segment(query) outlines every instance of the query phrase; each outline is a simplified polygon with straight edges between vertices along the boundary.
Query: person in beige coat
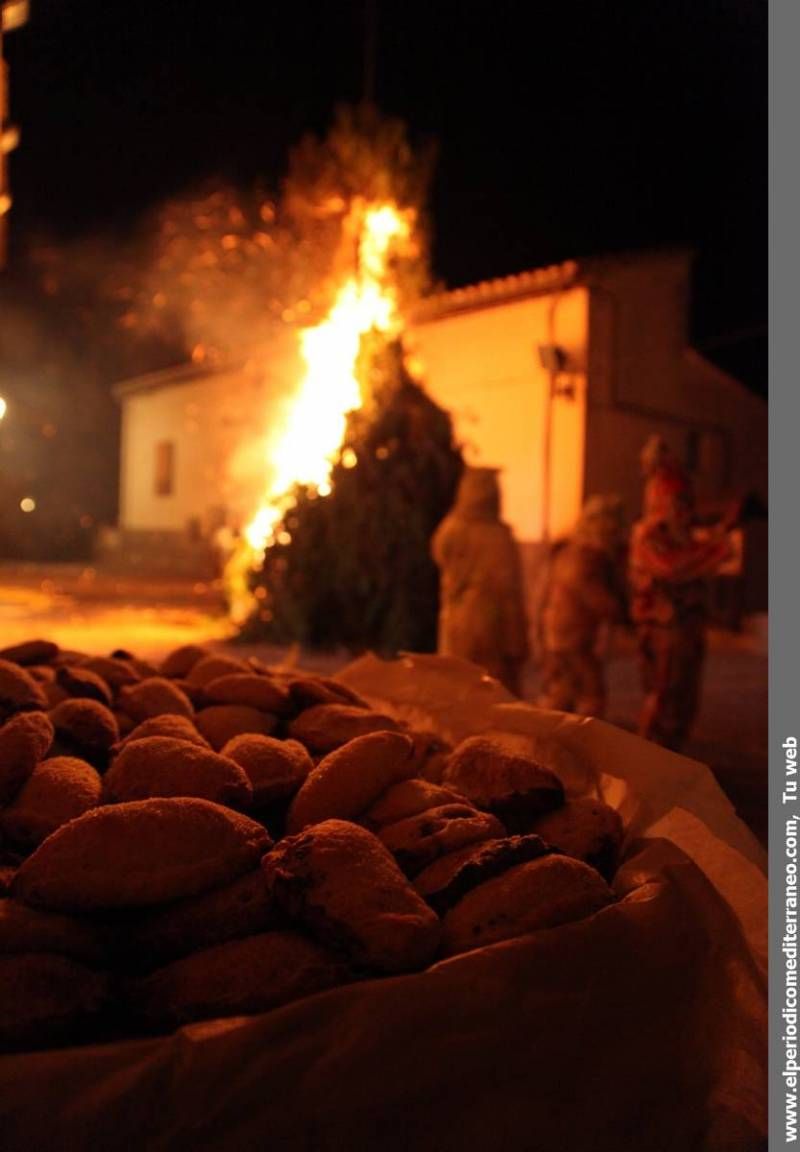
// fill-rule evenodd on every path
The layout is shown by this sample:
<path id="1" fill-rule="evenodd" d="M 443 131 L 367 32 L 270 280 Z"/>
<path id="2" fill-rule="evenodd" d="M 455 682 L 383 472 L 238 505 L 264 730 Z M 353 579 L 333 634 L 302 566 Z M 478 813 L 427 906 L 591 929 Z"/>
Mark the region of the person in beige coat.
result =
<path id="1" fill-rule="evenodd" d="M 464 470 L 453 508 L 440 523 L 432 539 L 432 554 L 440 573 L 440 604 L 438 650 L 440 654 L 457 657 L 479 665 L 516 695 L 520 695 L 522 671 L 529 654 L 528 630 L 521 562 L 517 544 L 510 528 L 501 518 L 497 469 L 468 467 Z"/>

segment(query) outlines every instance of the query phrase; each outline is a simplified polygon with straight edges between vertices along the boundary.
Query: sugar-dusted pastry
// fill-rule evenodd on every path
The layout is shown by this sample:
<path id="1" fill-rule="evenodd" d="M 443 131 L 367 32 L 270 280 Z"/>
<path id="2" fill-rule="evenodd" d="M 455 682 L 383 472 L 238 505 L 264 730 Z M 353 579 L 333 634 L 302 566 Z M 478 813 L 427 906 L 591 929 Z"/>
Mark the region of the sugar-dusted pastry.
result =
<path id="1" fill-rule="evenodd" d="M 221 754 L 234 760 L 247 774 L 253 789 L 253 803 L 257 809 L 278 801 L 288 800 L 298 791 L 314 767 L 313 762 L 306 748 L 297 741 L 291 739 L 281 740 L 268 736 L 255 733 L 236 736 L 223 746 Z"/>
<path id="2" fill-rule="evenodd" d="M 383 826 L 377 833 L 382 843 L 388 848 L 406 875 L 414 876 L 438 857 L 468 844 L 504 836 L 507 831 L 495 816 L 478 810 L 467 802 L 457 802 L 427 810 L 390 825 Z"/>
<path id="3" fill-rule="evenodd" d="M 147 799 L 153 797 L 195 796 L 240 809 L 247 809 L 252 805 L 253 791 L 249 780 L 242 768 L 231 759 L 192 742 L 167 736 L 153 736 L 127 741 L 113 761 L 103 780 L 103 796 L 110 803 Z"/>
<path id="4" fill-rule="evenodd" d="M 75 757 L 57 756 L 40 761 L 27 781 L 10 805 L 0 811 L 0 829 L 12 844 L 27 850 L 37 846 L 62 825 L 95 807 L 100 803 L 102 785 L 100 776 L 92 765 Z"/>
<path id="5" fill-rule="evenodd" d="M 584 863 L 561 855 L 548 855 L 515 866 L 469 891 L 443 918 L 442 951 L 445 956 L 453 955 L 539 930 L 551 928 L 584 918 L 602 909 L 613 901 L 613 894 L 599 873 Z"/>
<path id="6" fill-rule="evenodd" d="M 129 982 L 127 988 L 130 1007 L 141 1020 L 155 1029 L 165 1030 L 204 1019 L 264 1012 L 346 982 L 349 978 L 348 969 L 339 957 L 320 944 L 295 931 L 282 930 L 267 932 L 220 944 L 194 953 L 157 970 L 149 976 Z"/>
<path id="7" fill-rule="evenodd" d="M 499 742 L 488 737 L 476 736 L 463 740 L 450 755 L 442 773 L 441 783 L 462 793 L 480 808 L 490 811 L 499 817 L 510 832 L 527 832 L 533 819 L 564 804 L 564 791 L 561 781 L 554 773 L 529 756 L 507 751 Z"/>
<path id="8" fill-rule="evenodd" d="M 141 680 L 138 684 L 121 687 L 119 695 L 119 703 L 132 719 L 139 722 L 152 717 L 170 713 L 192 717 L 194 710 L 193 705 L 185 693 L 167 678 L 155 676 Z"/>
<path id="9" fill-rule="evenodd" d="M 275 731 L 278 721 L 274 714 L 264 712 L 247 705 L 221 704 L 202 708 L 195 715 L 195 725 L 214 750 L 220 751 L 228 741 L 239 735 L 251 733 L 270 735 Z"/>
<path id="10" fill-rule="evenodd" d="M 54 739 L 54 727 L 46 713 L 39 711 L 17 713 L 0 726 L 0 805 L 10 802 L 33 772 L 37 763 L 45 757 Z"/>
<path id="11" fill-rule="evenodd" d="M 289 725 L 289 734 L 315 753 L 327 753 L 360 736 L 379 731 L 400 731 L 401 726 L 392 718 L 370 709 L 350 704 L 329 703 L 316 705 L 301 712 Z"/>
<path id="12" fill-rule="evenodd" d="M 12 895 L 33 905 L 63 911 L 81 911 L 150 906 L 186 897 L 232 880 L 253 867 L 272 844 L 265 828 L 231 809 L 206 800 L 182 797 L 139 801 L 96 808 L 58 829 L 21 865 L 12 882 Z"/>
<path id="13" fill-rule="evenodd" d="M 350 822 L 332 819 L 313 826 L 298 835 L 283 839 L 262 861 L 268 885 L 279 907 L 293 920 L 303 925 L 319 939 L 343 950 L 354 963 L 373 971 L 398 972 L 422 968 L 431 960 L 438 946 L 440 926 L 436 916 L 411 886 L 385 847 L 372 833 Z"/>
<path id="14" fill-rule="evenodd" d="M 399 732 L 379 731 L 357 737 L 325 756 L 310 773 L 292 802 L 287 818 L 287 832 L 294 833 L 311 824 L 330 818 L 351 820 L 360 816 L 393 784 L 414 775 L 413 744 L 409 737 Z"/>
<path id="15" fill-rule="evenodd" d="M 584 861 L 595 868 L 609 880 L 616 870 L 623 834 L 623 824 L 618 812 L 600 800 L 589 798 L 581 798 L 569 802 L 563 807 L 541 817 L 533 824 L 533 830 L 547 842 L 565 854 Z"/>
<path id="16" fill-rule="evenodd" d="M 129 918 L 124 929 L 117 934 L 116 943 L 119 960 L 126 966 L 144 970 L 163 965 L 190 953 L 232 939 L 255 934 L 275 926 L 277 916 L 262 868 L 256 867 L 228 884 L 151 910 L 145 910 L 133 919 Z"/>
<path id="17" fill-rule="evenodd" d="M 53 953 L 31 952 L 0 956 L 0 1048 L 13 1050 L 25 1047 L 73 1043 L 89 1032 L 108 1001 L 108 980 L 105 974 L 67 957 Z"/>

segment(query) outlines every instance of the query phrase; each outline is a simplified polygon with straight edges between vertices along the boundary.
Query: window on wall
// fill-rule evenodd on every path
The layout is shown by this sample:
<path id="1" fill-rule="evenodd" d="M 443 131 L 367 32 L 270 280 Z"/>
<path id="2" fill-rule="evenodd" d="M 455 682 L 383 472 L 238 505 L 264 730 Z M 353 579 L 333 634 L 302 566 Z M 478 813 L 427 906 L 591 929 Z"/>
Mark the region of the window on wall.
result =
<path id="1" fill-rule="evenodd" d="M 157 496 L 168 496 L 173 494 L 174 488 L 174 470 L 175 448 L 174 441 L 161 441 L 156 444 L 155 461 L 155 478 L 154 491 Z"/>

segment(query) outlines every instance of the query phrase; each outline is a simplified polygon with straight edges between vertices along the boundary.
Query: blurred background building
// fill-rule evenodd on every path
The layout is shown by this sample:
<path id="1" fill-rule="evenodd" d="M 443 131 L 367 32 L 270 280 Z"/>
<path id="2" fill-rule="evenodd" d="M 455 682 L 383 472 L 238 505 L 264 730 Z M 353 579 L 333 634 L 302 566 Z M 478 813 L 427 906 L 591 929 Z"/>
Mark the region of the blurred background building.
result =
<path id="1" fill-rule="evenodd" d="M 561 264 L 430 296 L 412 317 L 407 340 L 430 395 L 450 413 L 467 462 L 500 469 L 504 514 L 521 544 L 532 587 L 543 545 L 570 530 L 589 494 L 615 492 L 623 499 L 628 524 L 638 518 L 641 505 L 640 449 L 648 436 L 658 432 L 692 472 L 700 506 L 711 513 L 733 494 L 755 493 L 765 506 L 767 493 L 767 408 L 764 401 L 689 345 L 688 326 L 692 253 L 682 250 L 636 252 Z M 123 382 L 115 388 L 122 411 L 119 532 L 111 538 L 110 552 L 169 567 L 193 570 L 223 521 L 246 523 L 258 503 L 264 465 L 256 453 L 246 464 L 257 421 L 269 410 L 270 372 L 277 385 L 282 369 L 278 362 L 256 376 L 235 365 L 215 369 L 190 364 Z M 766 520 L 747 524 L 739 602 L 741 613 L 766 609 Z"/>

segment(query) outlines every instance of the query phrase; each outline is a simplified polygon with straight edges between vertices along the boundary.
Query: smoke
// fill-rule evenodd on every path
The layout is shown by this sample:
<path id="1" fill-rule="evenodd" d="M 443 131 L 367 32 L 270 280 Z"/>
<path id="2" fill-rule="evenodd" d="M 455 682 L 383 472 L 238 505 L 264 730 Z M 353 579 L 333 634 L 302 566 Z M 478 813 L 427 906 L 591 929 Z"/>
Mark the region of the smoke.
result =
<path id="1" fill-rule="evenodd" d="M 354 261 L 353 239 L 342 232 L 354 195 L 389 199 L 421 210 L 427 176 L 411 154 L 402 124 L 344 110 L 339 113 L 326 140 L 304 139 L 291 157 L 287 177 L 276 195 L 263 187 L 243 189 L 219 182 L 203 183 L 160 205 L 124 234 L 105 233 L 66 242 L 37 236 L 0 283 L 0 393 L 9 401 L 9 414 L 0 426 L 0 455 L 5 507 L 16 506 L 29 489 L 39 491 L 36 516 L 27 516 L 24 526 L 29 535 L 36 524 L 42 544 L 117 519 L 119 410 L 110 393 L 113 382 L 188 361 L 209 365 L 241 364 L 247 377 L 261 379 L 262 408 L 253 414 L 253 437 L 233 455 L 230 480 L 250 484 L 263 468 L 263 432 L 272 412 L 278 411 L 299 377 L 298 332 L 326 316 L 342 277 Z M 424 242 L 395 270 L 402 306 L 421 292 L 428 274 Z M 15 551 L 22 526 L 16 511 L 10 524 L 0 523 L 0 554 Z"/>
<path id="2" fill-rule="evenodd" d="M 22 558 L 70 559 L 89 556 L 91 536 L 97 524 L 112 521 L 116 511 L 116 413 L 102 370 L 69 320 L 20 278 L 0 283 L 0 392 L 7 406 L 0 428 L 0 555 Z"/>

